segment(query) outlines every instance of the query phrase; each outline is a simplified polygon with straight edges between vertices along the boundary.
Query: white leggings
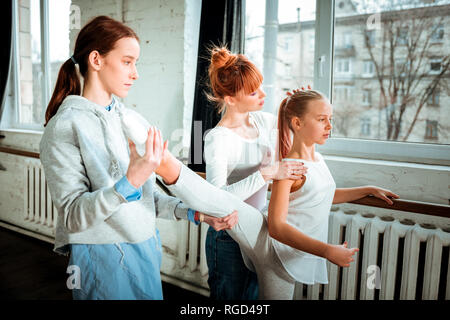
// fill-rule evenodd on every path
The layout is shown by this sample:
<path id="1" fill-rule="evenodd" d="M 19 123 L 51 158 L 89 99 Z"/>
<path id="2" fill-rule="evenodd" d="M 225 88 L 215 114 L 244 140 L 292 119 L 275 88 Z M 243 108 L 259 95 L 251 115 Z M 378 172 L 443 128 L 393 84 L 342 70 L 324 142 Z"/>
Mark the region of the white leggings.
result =
<path id="1" fill-rule="evenodd" d="M 238 222 L 232 229 L 227 231 L 232 238 L 239 244 L 242 251 L 249 257 L 253 264 L 258 277 L 259 289 L 259 299 L 281 299 L 288 300 L 292 299 L 295 285 L 295 281 L 287 272 L 280 261 L 276 253 L 272 243 L 273 239 L 269 236 L 267 222 L 263 214 L 255 208 L 249 205 L 227 191 L 218 188 L 212 185 L 192 171 L 184 165 L 182 165 L 179 177 L 176 183 L 171 185 L 167 185 L 167 188 L 186 205 L 195 210 L 217 217 L 223 217 L 233 212 L 234 210 L 238 211 Z"/>

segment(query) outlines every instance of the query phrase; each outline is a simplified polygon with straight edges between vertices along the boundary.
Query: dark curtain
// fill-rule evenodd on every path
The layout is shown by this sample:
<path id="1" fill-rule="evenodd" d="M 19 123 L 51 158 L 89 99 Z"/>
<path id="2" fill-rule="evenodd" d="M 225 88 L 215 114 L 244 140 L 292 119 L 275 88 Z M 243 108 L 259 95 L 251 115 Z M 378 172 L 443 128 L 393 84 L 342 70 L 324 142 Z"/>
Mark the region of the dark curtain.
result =
<path id="1" fill-rule="evenodd" d="M 209 62 L 208 47 L 212 44 L 217 45 L 226 44 L 231 51 L 235 53 L 243 53 L 244 46 L 245 8 L 245 0 L 202 0 L 202 7 L 199 40 L 196 85 L 194 99 L 193 118 L 191 130 L 191 141 L 189 157 L 189 167 L 195 171 L 205 172 L 205 165 L 203 157 L 204 144 L 203 137 L 205 131 L 214 127 L 219 122 L 221 115 L 217 113 L 215 106 L 206 98 L 205 91 L 208 92 L 208 72 Z"/>
<path id="2" fill-rule="evenodd" d="M 0 10 L 0 18 L 2 29 L 0 33 L 0 44 L 1 42 L 0 51 L 0 119 L 3 112 L 3 104 L 8 76 L 8 73 L 10 65 L 12 32 L 12 2 L 13 0 L 9 0 L 2 3 L 2 10 Z"/>

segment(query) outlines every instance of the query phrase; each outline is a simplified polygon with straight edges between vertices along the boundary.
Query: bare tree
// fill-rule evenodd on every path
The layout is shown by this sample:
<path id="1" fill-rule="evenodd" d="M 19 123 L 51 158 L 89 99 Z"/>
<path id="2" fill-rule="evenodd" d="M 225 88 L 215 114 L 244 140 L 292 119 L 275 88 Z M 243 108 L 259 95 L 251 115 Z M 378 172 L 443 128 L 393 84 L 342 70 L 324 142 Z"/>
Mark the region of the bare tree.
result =
<path id="1" fill-rule="evenodd" d="M 448 52 L 442 51 L 436 53 L 433 49 L 434 40 L 439 39 L 439 32 L 445 24 L 445 20 L 450 14 L 450 5 L 437 7 L 415 8 L 395 11 L 394 8 L 383 8 L 383 12 L 380 16 L 382 35 L 381 41 L 374 43 L 371 32 L 367 29 L 363 30 L 365 47 L 368 51 L 370 58 L 374 65 L 376 78 L 380 91 L 380 109 L 385 115 L 387 140 L 399 140 L 403 125 L 407 127 L 402 140 L 406 141 L 413 130 L 421 111 L 431 96 L 438 90 L 442 92 L 449 92 L 450 57 Z M 412 119 L 405 119 L 405 113 L 409 109 L 414 115 Z"/>

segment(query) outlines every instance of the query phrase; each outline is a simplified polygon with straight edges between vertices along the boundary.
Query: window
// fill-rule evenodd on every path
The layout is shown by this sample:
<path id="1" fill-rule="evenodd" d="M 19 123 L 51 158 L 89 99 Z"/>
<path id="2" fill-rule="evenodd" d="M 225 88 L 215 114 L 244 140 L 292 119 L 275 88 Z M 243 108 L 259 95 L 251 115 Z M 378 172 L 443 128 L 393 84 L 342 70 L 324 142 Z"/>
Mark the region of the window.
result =
<path id="1" fill-rule="evenodd" d="M 434 26 L 431 37 L 431 41 L 435 43 L 439 42 L 443 42 L 444 38 L 444 27 L 442 24 L 438 24 L 440 25 Z"/>
<path id="2" fill-rule="evenodd" d="M 436 58 L 434 59 L 430 59 L 430 68 L 429 73 L 432 74 L 439 74 L 441 71 L 442 59 Z"/>
<path id="3" fill-rule="evenodd" d="M 368 45 L 373 46 L 375 45 L 376 41 L 376 30 L 366 30 L 366 35 L 368 43 Z"/>
<path id="4" fill-rule="evenodd" d="M 35 129 L 42 130 L 44 121 L 45 109 L 50 99 L 60 65 L 69 58 L 69 25 L 71 5 L 71 0 L 31 0 L 29 1 L 13 1 L 13 35 L 12 70 L 9 81 L 11 87 L 10 91 L 15 93 L 12 98 L 7 101 L 4 110 L 6 116 L 2 118 L 1 128 Z"/>
<path id="5" fill-rule="evenodd" d="M 335 63 L 336 67 L 335 68 L 336 73 L 339 75 L 349 75 L 352 73 L 351 66 L 351 60 L 349 59 L 337 59 Z"/>
<path id="6" fill-rule="evenodd" d="M 375 72 L 375 67 L 373 61 L 369 60 L 367 60 L 363 62 L 364 64 L 363 72 L 363 76 L 368 77 L 373 76 Z"/>
<path id="7" fill-rule="evenodd" d="M 362 118 L 361 121 L 361 135 L 368 136 L 370 136 L 371 120 L 370 118 Z"/>
<path id="8" fill-rule="evenodd" d="M 427 93 L 436 85 L 450 87 L 450 71 L 446 62 L 450 55 L 450 47 L 437 47 L 432 45 L 430 38 L 446 40 L 443 36 L 445 23 L 437 22 L 450 17 L 447 10 L 436 11 L 435 5 L 420 6 L 420 2 L 409 4 L 407 9 L 404 4 L 395 4 L 389 1 L 381 2 L 374 0 L 366 0 L 350 12 L 341 12 L 335 17 L 334 40 L 342 43 L 349 32 L 351 32 L 354 46 L 354 55 L 343 56 L 338 44 L 334 48 L 334 70 L 332 103 L 342 116 L 352 114 L 349 109 L 354 109 L 354 113 L 361 113 L 371 106 L 371 138 L 381 141 L 389 141 L 449 144 L 449 133 L 442 134 L 433 139 L 424 139 L 423 118 L 428 116 L 426 107 L 439 105 L 444 108 L 444 101 L 450 102 L 446 90 L 429 97 Z M 333 135 L 334 138 L 363 138 L 364 131 L 357 125 Z M 345 99 L 344 87 L 352 87 L 355 96 L 362 99 L 350 99 L 351 103 Z M 374 25 L 367 24 L 367 17 L 379 12 L 384 18 L 374 22 Z M 450 104 L 445 104 L 446 111 L 440 110 L 438 115 L 450 121 Z M 360 77 L 356 79 L 357 74 L 356 70 L 352 70 L 352 65 L 359 66 Z M 376 45 L 370 45 L 375 38 L 378 34 Z"/>
<path id="9" fill-rule="evenodd" d="M 436 139 L 426 139 L 424 134 L 427 105 L 431 103 L 440 103 L 439 114 L 433 115 L 447 122 L 450 114 L 450 101 L 446 89 L 429 98 L 427 93 L 434 87 L 450 87 L 449 69 L 444 70 L 450 51 L 448 46 L 437 47 L 430 41 L 433 26 L 447 24 L 438 22 L 449 18 L 448 10 L 436 10 L 437 4 L 418 2 L 399 2 L 370 0 L 358 1 L 356 5 L 345 5 L 345 9 L 339 9 L 340 1 L 316 0 L 316 9 L 311 20 L 317 19 L 314 24 L 303 16 L 298 29 L 295 23 L 294 9 L 290 9 L 293 16 L 290 24 L 281 22 L 283 14 L 279 11 L 279 20 L 278 36 L 287 32 L 288 26 L 297 28 L 297 35 L 304 33 L 302 37 L 294 38 L 298 44 L 291 55 L 298 57 L 291 62 L 293 75 L 298 73 L 298 66 L 312 71 L 308 74 L 314 81 L 314 87 L 330 97 L 334 112 L 334 123 L 332 139 L 319 148 L 326 153 L 351 155 L 399 161 L 413 159 L 426 163 L 448 163 L 450 127 L 442 126 Z M 293 76 L 291 80 L 285 79 L 279 82 L 280 88 L 293 88 L 306 83 Z M 246 41 L 246 51 L 260 57 L 261 67 L 264 53 L 262 43 L 258 50 L 250 50 Z M 368 25 L 367 19 L 379 12 L 383 18 Z M 278 0 L 279 9 L 292 1 Z M 264 24 L 264 19 L 261 14 L 259 26 L 260 32 Z M 302 3 L 301 12 L 307 11 L 308 4 Z M 247 11 L 247 17 L 253 15 L 256 7 L 252 5 L 251 13 Z M 433 74 L 430 70 L 441 70 L 441 74 Z M 442 30 L 433 37 L 441 38 Z M 281 101 L 283 94 L 274 100 Z M 307 55 L 302 48 L 311 52 Z M 264 35 L 261 31 L 261 43 Z M 336 6 L 332 9 L 330 3 Z"/>
<path id="10" fill-rule="evenodd" d="M 351 48 L 353 44 L 352 43 L 352 33 L 348 31 L 342 34 L 339 34 L 336 38 L 335 44 L 336 48 Z"/>
<path id="11" fill-rule="evenodd" d="M 314 51 L 315 45 L 315 35 L 313 34 L 311 34 L 309 40 L 309 47 L 310 51 Z"/>
<path id="12" fill-rule="evenodd" d="M 435 89 L 433 93 L 429 96 L 427 103 L 428 106 L 435 107 L 439 106 L 439 101 L 440 93 L 439 89 Z"/>
<path id="13" fill-rule="evenodd" d="M 352 100 L 353 96 L 353 87 L 347 86 L 336 86 L 335 89 L 335 97 L 336 101 L 344 101 L 348 102 L 348 101 Z"/>
<path id="14" fill-rule="evenodd" d="M 397 42 L 395 42 L 399 45 L 406 45 L 408 44 L 409 34 L 409 29 L 406 27 L 401 27 L 397 29 Z"/>
<path id="15" fill-rule="evenodd" d="M 284 38 L 284 44 L 283 49 L 287 52 L 292 52 L 293 48 L 292 45 L 293 47 L 293 37 L 291 36 L 289 36 Z"/>
<path id="16" fill-rule="evenodd" d="M 428 139 L 437 139 L 438 137 L 438 121 L 436 121 L 426 120 L 426 127 L 425 138 Z"/>
<path id="17" fill-rule="evenodd" d="M 362 105 L 366 106 L 370 106 L 371 104 L 371 90 L 365 89 L 363 89 L 362 94 L 363 92 L 362 99 Z"/>
<path id="18" fill-rule="evenodd" d="M 264 78 L 263 87 L 267 95 L 265 100 L 264 111 L 276 113 L 280 103 L 286 95 L 286 87 L 290 90 L 309 85 L 314 88 L 315 21 L 316 0 L 278 0 L 278 12 L 266 15 L 265 1 L 257 0 L 246 0 L 245 37 L 245 54 L 263 73 Z M 277 32 L 270 37 L 272 21 L 278 19 Z"/>

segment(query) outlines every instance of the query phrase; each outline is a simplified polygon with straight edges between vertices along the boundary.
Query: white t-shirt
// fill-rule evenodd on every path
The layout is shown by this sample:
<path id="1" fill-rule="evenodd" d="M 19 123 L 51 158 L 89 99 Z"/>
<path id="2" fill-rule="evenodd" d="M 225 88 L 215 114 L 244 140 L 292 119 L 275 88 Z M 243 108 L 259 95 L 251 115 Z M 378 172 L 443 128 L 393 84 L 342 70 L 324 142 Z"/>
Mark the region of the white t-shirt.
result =
<path id="1" fill-rule="evenodd" d="M 254 139 L 247 139 L 242 137 L 233 131 L 225 127 L 218 126 L 210 130 L 205 137 L 205 146 L 206 178 L 208 182 L 233 194 L 262 212 L 267 202 L 267 193 L 268 183 L 265 182 L 259 170 L 262 165 L 264 166 L 272 164 L 274 160 L 276 139 L 277 135 L 277 120 L 275 116 L 266 112 L 257 111 L 249 114 L 250 120 L 254 125 L 258 131 L 258 137 Z"/>
<path id="2" fill-rule="evenodd" d="M 298 190 L 289 194 L 289 203 L 287 219 L 287 223 L 309 236 L 323 242 L 327 242 L 328 236 L 328 224 L 329 214 L 335 192 L 336 185 L 332 176 L 320 153 L 315 152 L 315 158 L 319 160 L 317 162 L 298 159 L 283 159 L 283 161 L 302 161 L 308 168 L 305 184 Z M 288 273 L 297 281 L 307 284 L 321 283 L 325 284 L 328 283 L 326 263 L 326 259 L 298 250 L 273 239 L 274 247 L 280 259 Z"/>

